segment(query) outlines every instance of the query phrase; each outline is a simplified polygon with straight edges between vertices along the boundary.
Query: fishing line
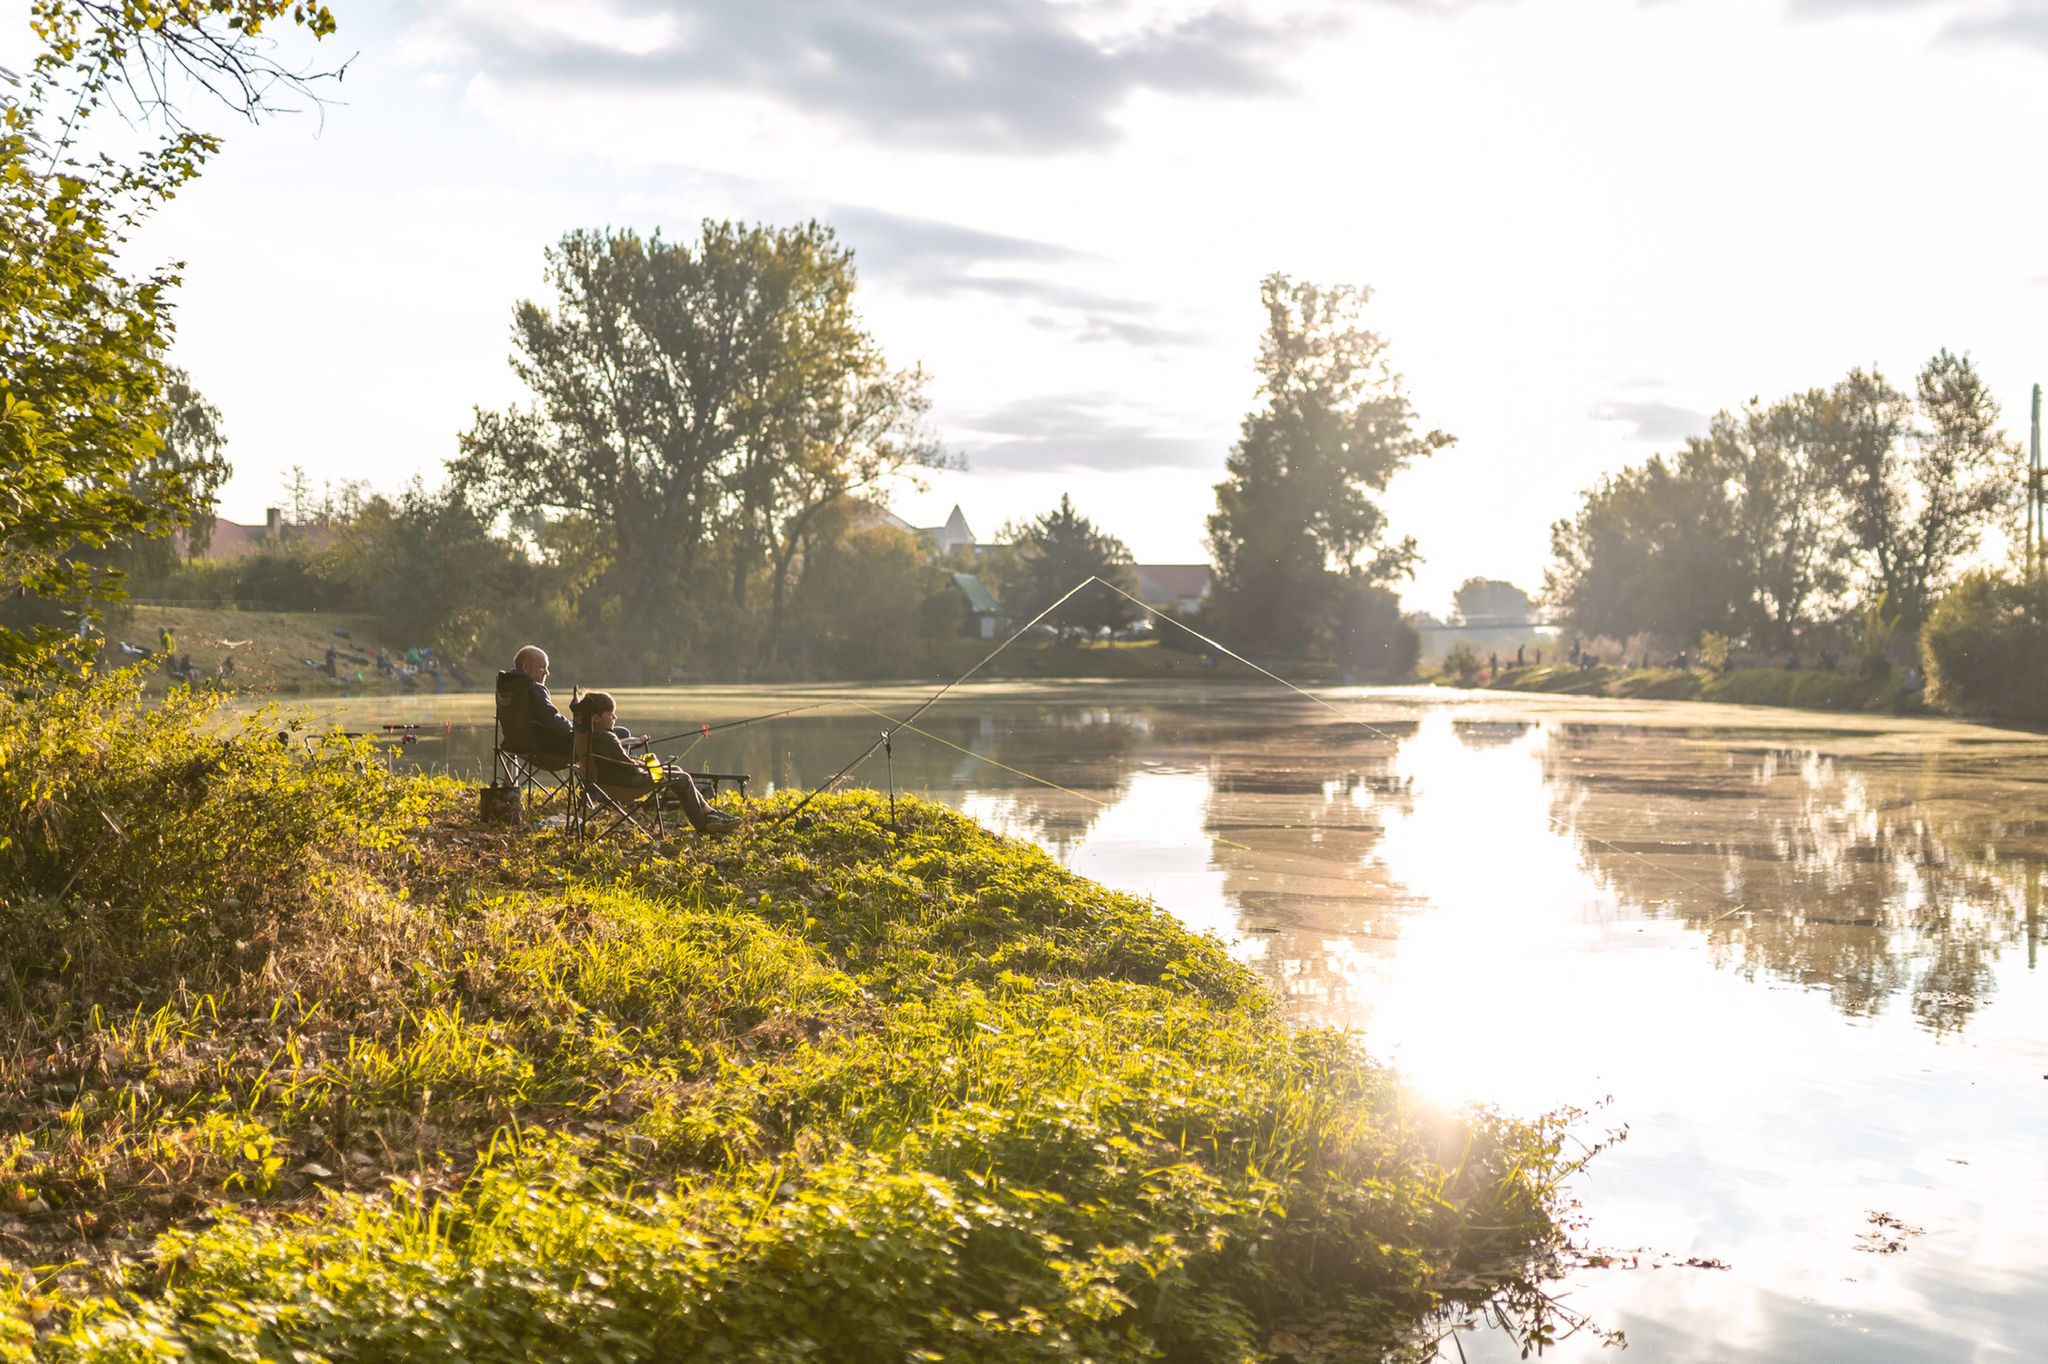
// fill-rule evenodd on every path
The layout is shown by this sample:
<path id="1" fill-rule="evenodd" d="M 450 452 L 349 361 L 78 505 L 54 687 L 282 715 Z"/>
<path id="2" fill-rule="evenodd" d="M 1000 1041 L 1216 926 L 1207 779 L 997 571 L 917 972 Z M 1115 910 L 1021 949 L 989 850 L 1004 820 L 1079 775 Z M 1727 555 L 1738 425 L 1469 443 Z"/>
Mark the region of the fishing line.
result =
<path id="1" fill-rule="evenodd" d="M 1112 803 L 1014 766 L 1007 764 L 906 722 L 893 724 L 896 730 L 909 732 L 1006 772 L 1092 804 L 1106 811 L 1114 808 Z M 1212 841 L 1245 851 L 1255 851 L 1248 845 L 1212 835 Z M 886 712 L 857 701 L 853 704 L 885 720 L 892 719 Z"/>
<path id="2" fill-rule="evenodd" d="M 1255 671 L 1323 707 L 1343 721 L 1360 727 L 1391 744 L 1400 743 L 1394 736 L 1367 722 L 1347 714 L 1334 704 L 1274 673 L 1181 621 L 1165 615 L 1114 584 L 1098 577 L 1091 577 L 1090 582 L 1097 582 L 1157 619 L 1173 625 Z M 1647 857 L 1583 831 L 1573 832 L 1557 816 L 1545 814 L 1551 829 L 1567 837 L 1575 836 L 1608 852 L 1636 861 L 1658 874 L 1717 898 L 1727 895 L 1726 887 L 1714 887 L 1656 863 Z M 1710 926 L 1744 909 L 1745 905 L 1739 903 L 1723 913 L 1705 922 Z"/>
<path id="3" fill-rule="evenodd" d="M 1401 741 L 1383 729 L 1349 714 L 1335 704 L 1286 679 L 1182 621 L 1166 615 L 1111 582 L 1092 574 L 1027 622 L 970 669 L 942 687 L 902 721 L 896 722 L 896 728 L 906 728 L 951 690 L 967 680 L 1083 589 L 1097 583 L 1118 595 L 1154 619 L 1168 623 L 1268 679 L 1324 708 L 1343 722 L 1358 727 L 1396 747 Z M 1727 895 L 1726 887 L 1716 887 L 1656 863 L 1649 858 L 1584 831 L 1573 831 L 1554 815 L 1545 814 L 1548 827 L 1566 837 L 1575 837 L 1610 853 L 1643 865 L 1654 873 L 1717 898 Z M 887 742 L 890 731 L 885 730 L 881 737 L 827 781 L 812 789 L 797 805 L 777 819 L 778 824 L 793 818 L 820 794 L 855 770 Z M 1705 923 L 1708 927 L 1747 908 L 1739 903 Z M 1019 771 L 1018 775 L 1044 780 Z"/>
<path id="4" fill-rule="evenodd" d="M 900 723 L 908 724 L 914 721 L 951 690 L 967 680 L 1080 591 L 1098 579 L 1092 576 L 1075 586 L 1021 627 L 967 671 L 943 686 Z M 873 755 L 887 739 L 888 730 L 883 735 L 838 772 L 805 795 L 797 805 L 779 817 L 777 823 L 785 822 L 795 817 L 822 792 L 843 779 Z"/>

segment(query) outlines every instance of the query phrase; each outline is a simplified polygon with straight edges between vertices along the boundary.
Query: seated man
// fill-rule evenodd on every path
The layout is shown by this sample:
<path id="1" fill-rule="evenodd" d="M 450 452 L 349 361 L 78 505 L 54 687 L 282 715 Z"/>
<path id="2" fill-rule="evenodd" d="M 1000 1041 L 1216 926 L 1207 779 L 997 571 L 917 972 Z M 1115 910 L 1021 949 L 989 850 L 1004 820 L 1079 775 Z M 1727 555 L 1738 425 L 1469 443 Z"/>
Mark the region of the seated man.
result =
<path id="1" fill-rule="evenodd" d="M 537 752 L 545 756 L 567 758 L 572 752 L 573 729 L 570 719 L 559 712 L 552 702 L 545 684 L 549 671 L 549 657 L 539 646 L 529 645 L 520 649 L 515 657 L 513 673 L 500 675 L 507 678 L 516 674 L 527 679 L 529 690 L 526 707 Z"/>
<path id="2" fill-rule="evenodd" d="M 578 724 L 589 726 L 589 780 L 602 788 L 635 795 L 654 787 L 657 779 L 645 764 L 627 756 L 617 723 L 616 702 L 608 692 L 593 691 L 580 697 L 572 706 Z M 741 819 L 712 808 L 686 771 L 667 775 L 661 782 L 664 799 L 673 798 L 679 803 L 692 826 L 702 834 L 728 834 L 740 827 Z"/>

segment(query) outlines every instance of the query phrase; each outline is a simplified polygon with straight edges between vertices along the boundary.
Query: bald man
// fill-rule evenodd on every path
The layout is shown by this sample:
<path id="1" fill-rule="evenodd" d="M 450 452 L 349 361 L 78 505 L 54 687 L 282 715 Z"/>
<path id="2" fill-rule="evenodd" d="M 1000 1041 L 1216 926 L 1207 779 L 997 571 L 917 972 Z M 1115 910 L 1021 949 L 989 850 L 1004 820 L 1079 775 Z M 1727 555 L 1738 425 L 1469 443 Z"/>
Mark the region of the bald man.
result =
<path id="1" fill-rule="evenodd" d="M 529 681 L 530 691 L 527 706 L 537 751 L 548 755 L 568 757 L 573 749 L 573 727 L 570 719 L 559 712 L 552 702 L 545 683 L 549 673 L 549 657 L 539 646 L 529 645 L 520 649 L 515 657 L 513 673 L 524 676 Z"/>

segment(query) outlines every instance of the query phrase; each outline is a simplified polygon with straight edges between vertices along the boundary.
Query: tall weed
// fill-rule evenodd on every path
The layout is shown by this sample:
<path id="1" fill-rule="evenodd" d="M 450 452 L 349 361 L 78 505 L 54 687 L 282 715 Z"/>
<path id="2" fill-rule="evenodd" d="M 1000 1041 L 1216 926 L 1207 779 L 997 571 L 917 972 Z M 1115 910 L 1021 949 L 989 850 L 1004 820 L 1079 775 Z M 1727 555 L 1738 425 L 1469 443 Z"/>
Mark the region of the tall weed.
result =
<path id="1" fill-rule="evenodd" d="M 312 896 L 337 867 L 364 851 L 394 847 L 423 816 L 433 794 L 428 786 L 399 779 L 371 760 L 366 744 L 334 737 L 303 745 L 295 724 L 269 712 L 231 718 L 216 697 L 182 690 L 158 703 L 144 700 L 140 675 L 130 672 L 0 702 L 0 960 L 17 990 L 60 977 L 74 1002 L 141 994 L 181 977 L 210 978 L 222 961 Z"/>

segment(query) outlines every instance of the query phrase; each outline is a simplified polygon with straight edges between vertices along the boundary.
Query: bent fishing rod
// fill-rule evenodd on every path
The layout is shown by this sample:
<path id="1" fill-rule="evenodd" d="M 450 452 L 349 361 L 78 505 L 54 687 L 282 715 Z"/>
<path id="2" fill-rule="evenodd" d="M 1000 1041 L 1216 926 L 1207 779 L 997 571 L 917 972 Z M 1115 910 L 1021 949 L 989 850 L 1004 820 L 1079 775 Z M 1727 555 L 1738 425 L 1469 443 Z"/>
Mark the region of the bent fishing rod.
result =
<path id="1" fill-rule="evenodd" d="M 1155 620 L 1170 625 L 1273 682 L 1325 709 L 1336 717 L 1392 744 L 1396 737 L 1267 668 L 1176 617 L 1164 613 L 1113 583 L 1092 574 L 1024 625 L 960 677 L 942 687 L 902 721 L 893 722 L 868 748 L 777 820 L 777 824 L 795 817 L 818 795 L 840 781 L 879 750 L 890 745 L 895 731 L 911 726 L 944 695 L 976 673 L 1080 591 L 1097 582 Z M 1669 878 L 1719 897 L 1726 891 L 1659 865 L 1649 858 L 1583 830 L 1570 830 L 1553 814 L 1549 818 L 1551 828 L 1636 861 Z M 1708 923 L 1716 923 L 1746 909 L 1746 903 L 1738 902 Z"/>
<path id="2" fill-rule="evenodd" d="M 894 730 L 912 724 L 950 691 L 970 678 L 1083 589 L 1101 580 L 1092 575 L 1064 594 L 1021 627 L 963 674 L 943 686 L 902 721 L 895 722 L 859 755 L 831 777 L 808 792 L 798 804 L 777 818 L 776 823 L 786 822 L 794 818 L 820 794 L 838 783 L 880 750 L 891 743 Z"/>

